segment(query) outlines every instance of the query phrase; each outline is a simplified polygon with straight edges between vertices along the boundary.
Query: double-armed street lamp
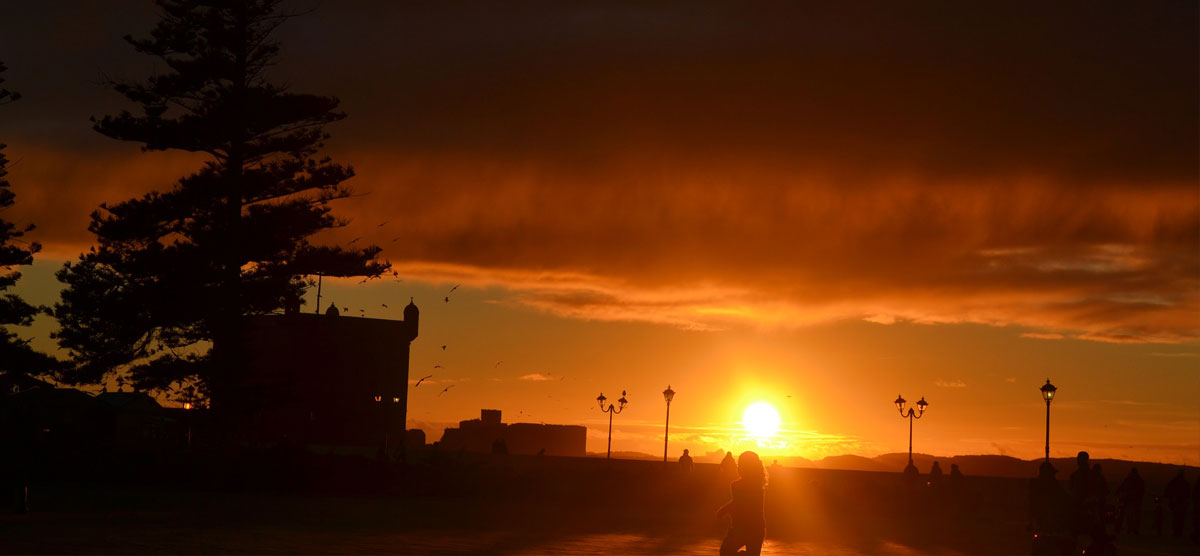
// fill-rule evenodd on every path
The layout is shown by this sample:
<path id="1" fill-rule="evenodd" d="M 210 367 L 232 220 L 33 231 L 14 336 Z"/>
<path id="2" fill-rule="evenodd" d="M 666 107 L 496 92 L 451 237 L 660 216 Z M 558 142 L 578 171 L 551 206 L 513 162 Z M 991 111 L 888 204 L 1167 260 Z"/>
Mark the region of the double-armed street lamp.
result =
<path id="1" fill-rule="evenodd" d="M 379 409 L 380 419 L 380 427 L 382 431 L 383 447 L 383 452 L 387 455 L 389 448 L 389 443 L 390 423 L 388 406 L 384 400 L 384 396 L 376 394 L 373 399 Z M 397 407 L 400 401 L 400 396 L 392 396 L 391 400 L 392 404 L 390 407 Z"/>
<path id="2" fill-rule="evenodd" d="M 663 391 L 663 395 L 666 402 L 666 416 L 664 438 L 664 463 L 667 463 L 667 454 L 669 435 L 669 415 L 670 405 L 673 399 L 675 392 L 671 388 L 669 384 L 667 389 Z"/>
<path id="3" fill-rule="evenodd" d="M 912 449 L 912 426 L 913 419 L 920 419 L 927 408 L 928 404 L 923 397 L 916 403 L 916 411 L 909 407 L 906 414 L 905 407 L 906 401 L 903 397 L 898 395 L 894 403 L 901 414 L 902 418 L 908 418 L 910 423 L 909 440 L 909 455 L 908 460 L 909 466 L 913 466 Z"/>
<path id="4" fill-rule="evenodd" d="M 1046 382 L 1040 389 L 1043 398 L 1046 403 L 1046 426 L 1045 449 L 1045 459 L 1049 462 L 1049 446 L 1050 424 L 1050 405 L 1055 395 L 1057 389 L 1048 378 Z"/>
<path id="5" fill-rule="evenodd" d="M 606 409 L 604 405 L 607 398 L 602 393 L 596 398 L 602 411 L 609 414 L 609 425 L 608 438 L 607 459 L 611 459 L 611 447 L 612 425 L 613 415 L 618 414 L 622 411 L 628 402 L 625 397 L 626 391 L 622 390 L 622 397 L 617 400 L 619 407 L 615 407 L 610 403 Z"/>

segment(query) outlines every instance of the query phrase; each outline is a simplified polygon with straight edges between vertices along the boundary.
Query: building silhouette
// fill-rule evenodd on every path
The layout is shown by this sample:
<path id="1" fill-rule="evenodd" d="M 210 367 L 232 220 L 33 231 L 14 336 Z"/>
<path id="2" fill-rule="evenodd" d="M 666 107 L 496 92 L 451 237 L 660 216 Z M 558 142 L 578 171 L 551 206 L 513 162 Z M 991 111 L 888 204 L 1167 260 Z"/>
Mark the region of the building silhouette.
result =
<path id="1" fill-rule="evenodd" d="M 248 370 L 246 383 L 255 397 L 259 411 L 253 422 L 253 436 L 264 442 L 283 441 L 331 445 L 400 445 L 404 442 L 407 407 L 410 344 L 418 335 L 419 309 L 411 302 L 404 308 L 404 320 L 394 320 L 293 312 L 248 317 L 247 333 Z"/>
<path id="2" fill-rule="evenodd" d="M 492 453 L 497 446 L 503 445 L 507 454 L 538 454 L 581 457 L 585 455 L 586 431 L 585 426 L 524 423 L 506 424 L 502 422 L 500 410 L 482 409 L 480 418 L 460 421 L 458 428 L 447 428 L 438 444 L 440 448 L 447 450 L 463 450 L 471 452 Z"/>

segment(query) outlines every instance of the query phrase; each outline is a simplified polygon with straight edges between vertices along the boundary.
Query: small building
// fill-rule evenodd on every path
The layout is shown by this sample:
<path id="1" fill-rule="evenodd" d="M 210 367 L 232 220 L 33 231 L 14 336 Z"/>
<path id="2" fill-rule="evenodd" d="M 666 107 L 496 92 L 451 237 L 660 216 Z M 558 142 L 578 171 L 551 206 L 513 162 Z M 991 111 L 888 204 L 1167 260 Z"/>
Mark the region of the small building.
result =
<path id="1" fill-rule="evenodd" d="M 399 445 L 405 440 L 410 344 L 417 337 L 419 312 L 412 302 L 404 308 L 404 320 L 395 320 L 342 316 L 333 311 L 318 315 L 294 312 L 248 317 L 247 347 L 249 355 L 247 383 L 257 395 L 259 411 L 250 434 L 264 443 L 285 440 L 312 444 L 373 446 L 388 443 Z"/>
<path id="2" fill-rule="evenodd" d="M 154 398 L 143 392 L 106 392 L 93 396 L 76 388 L 32 387 L 21 391 L 0 395 L 0 436 L 16 442 L 80 446 L 97 445 L 148 448 L 183 442 L 186 438 L 184 428 L 179 419 L 172 417 Z"/>
<path id="3" fill-rule="evenodd" d="M 107 409 L 106 412 L 109 416 L 113 439 L 118 442 L 143 445 L 170 442 L 174 439 L 182 438 L 179 421 L 169 416 L 155 399 L 144 392 L 117 392 L 101 392 L 94 399 Z"/>
<path id="4" fill-rule="evenodd" d="M 539 454 L 563 456 L 584 456 L 586 445 L 586 427 L 575 425 L 565 425 L 522 423 L 506 424 L 501 421 L 501 412 L 497 410 L 482 409 L 480 418 L 460 421 L 458 428 L 446 428 L 439 445 L 442 449 L 486 453 L 497 452 L 502 445 L 505 454 Z"/>

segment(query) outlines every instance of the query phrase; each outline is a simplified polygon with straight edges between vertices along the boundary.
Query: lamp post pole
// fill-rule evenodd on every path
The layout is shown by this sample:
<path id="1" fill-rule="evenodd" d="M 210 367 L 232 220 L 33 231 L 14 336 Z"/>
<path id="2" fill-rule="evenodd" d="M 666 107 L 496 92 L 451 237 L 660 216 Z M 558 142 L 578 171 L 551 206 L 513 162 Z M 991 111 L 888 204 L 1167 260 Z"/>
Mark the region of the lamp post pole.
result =
<path id="1" fill-rule="evenodd" d="M 669 385 L 668 387 L 663 393 L 666 404 L 666 416 L 664 436 L 664 464 L 669 460 L 667 455 L 668 451 L 669 431 L 669 415 L 670 405 L 676 392 L 674 392 Z"/>
<path id="2" fill-rule="evenodd" d="M 606 459 L 611 459 L 611 445 L 612 429 L 613 415 L 618 414 L 622 411 L 628 402 L 625 397 L 626 393 L 623 389 L 622 397 L 617 400 L 619 407 L 615 407 L 610 403 L 606 409 L 604 405 L 606 398 L 602 393 L 596 398 L 602 411 L 609 414 L 608 442 Z"/>
<path id="3" fill-rule="evenodd" d="M 1045 459 L 1049 462 L 1049 449 L 1050 427 L 1050 406 L 1056 392 L 1057 388 L 1051 384 L 1048 378 L 1045 385 L 1040 388 L 1043 398 L 1046 403 L 1046 424 L 1045 447 Z"/>
<path id="4" fill-rule="evenodd" d="M 913 408 L 908 408 L 906 413 L 905 407 L 906 401 L 899 394 L 894 403 L 899 411 L 902 418 L 907 418 L 910 424 L 909 437 L 908 462 L 909 466 L 913 466 L 912 449 L 912 442 L 913 420 L 921 418 L 928 405 L 923 397 L 915 404 L 917 408 L 915 412 Z"/>

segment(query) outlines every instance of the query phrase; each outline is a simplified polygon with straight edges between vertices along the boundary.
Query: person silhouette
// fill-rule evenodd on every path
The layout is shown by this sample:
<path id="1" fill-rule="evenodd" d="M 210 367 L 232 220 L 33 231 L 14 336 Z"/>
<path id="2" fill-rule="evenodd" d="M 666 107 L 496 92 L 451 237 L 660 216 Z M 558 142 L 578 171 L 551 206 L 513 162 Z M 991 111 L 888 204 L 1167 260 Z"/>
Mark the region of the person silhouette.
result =
<path id="1" fill-rule="evenodd" d="M 943 472 L 938 462 L 934 461 L 931 469 L 929 477 L 929 481 L 932 486 L 937 486 L 942 481 L 943 477 Z"/>
<path id="2" fill-rule="evenodd" d="M 919 471 L 915 465 L 910 461 L 903 471 L 902 479 L 905 484 L 910 486 L 915 486 L 919 481 Z"/>
<path id="3" fill-rule="evenodd" d="M 964 477 L 957 464 L 952 463 L 950 469 L 948 482 L 951 495 L 955 500 L 959 500 L 963 495 L 963 489 Z"/>
<path id="4" fill-rule="evenodd" d="M 1109 494 L 1109 490 L 1107 482 L 1103 475 L 1101 465 L 1097 463 L 1092 465 L 1092 482 L 1090 486 L 1093 490 L 1093 494 L 1098 500 L 1101 506 L 1107 505 L 1107 498 Z"/>
<path id="5" fill-rule="evenodd" d="M 1163 533 L 1164 512 L 1163 511 L 1162 498 L 1159 496 L 1155 496 L 1154 499 L 1155 506 L 1153 512 L 1153 526 L 1155 531 L 1155 535 L 1161 537 Z"/>
<path id="6" fill-rule="evenodd" d="M 731 452 L 727 451 L 725 456 L 720 463 L 719 474 L 722 480 L 730 480 L 737 476 L 737 466 Z"/>
<path id="7" fill-rule="evenodd" d="M 1029 527 L 1034 535 L 1033 554 L 1048 554 L 1060 552 L 1054 539 L 1060 539 L 1073 546 L 1073 542 L 1067 534 L 1069 530 L 1066 511 L 1070 504 L 1068 495 L 1062 488 L 1056 478 L 1057 471 L 1049 461 L 1044 461 L 1039 467 L 1038 477 L 1030 480 L 1029 487 Z"/>
<path id="8" fill-rule="evenodd" d="M 1092 471 L 1090 487 L 1096 506 L 1096 515 L 1098 522 L 1098 528 L 1106 534 L 1108 523 L 1114 520 L 1115 514 L 1113 507 L 1108 502 L 1109 488 L 1099 463 L 1095 463 L 1092 467 Z"/>
<path id="9" fill-rule="evenodd" d="M 1072 505 L 1071 512 L 1073 516 L 1072 523 L 1072 532 L 1077 535 L 1088 534 L 1094 529 L 1094 524 L 1098 521 L 1098 517 L 1092 482 L 1092 471 L 1089 465 L 1089 453 L 1081 450 L 1077 455 L 1077 469 L 1070 475 L 1068 487 Z"/>
<path id="10" fill-rule="evenodd" d="M 1145 491 L 1145 484 L 1135 466 L 1118 487 L 1115 493 L 1118 501 L 1117 528 L 1118 532 L 1123 526 L 1129 534 L 1140 535 L 1140 530 L 1143 502 Z"/>
<path id="11" fill-rule="evenodd" d="M 1200 478 L 1198 478 L 1195 484 L 1192 492 L 1193 522 L 1192 541 L 1200 545 Z"/>
<path id="12" fill-rule="evenodd" d="M 1175 477 L 1164 487 L 1163 496 L 1167 501 L 1167 506 L 1171 513 L 1172 534 L 1177 537 L 1182 537 L 1189 499 L 1190 487 L 1184 476 L 1184 470 L 1180 469 Z"/>
<path id="13" fill-rule="evenodd" d="M 678 461 L 679 467 L 684 474 L 689 474 L 692 472 L 694 465 L 693 458 L 689 454 L 689 450 L 684 448 L 683 452 Z"/>
<path id="14" fill-rule="evenodd" d="M 765 534 L 764 490 L 767 482 L 766 472 L 758 455 L 752 451 L 745 451 L 738 457 L 737 472 L 740 478 L 731 483 L 731 500 L 720 508 L 717 513 L 718 520 L 728 514 L 731 519 L 731 527 L 721 545 L 719 553 L 723 556 L 738 554 L 745 554 L 749 556 L 758 556 L 761 552 Z M 740 552 L 741 547 L 745 547 L 745 552 Z"/>

